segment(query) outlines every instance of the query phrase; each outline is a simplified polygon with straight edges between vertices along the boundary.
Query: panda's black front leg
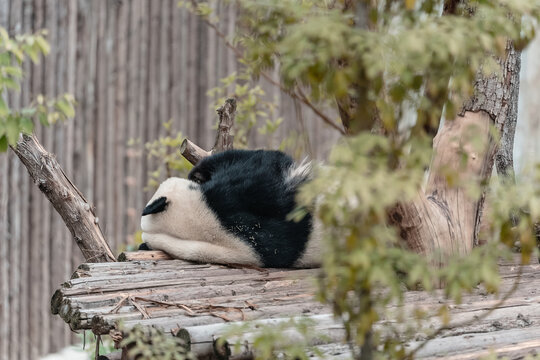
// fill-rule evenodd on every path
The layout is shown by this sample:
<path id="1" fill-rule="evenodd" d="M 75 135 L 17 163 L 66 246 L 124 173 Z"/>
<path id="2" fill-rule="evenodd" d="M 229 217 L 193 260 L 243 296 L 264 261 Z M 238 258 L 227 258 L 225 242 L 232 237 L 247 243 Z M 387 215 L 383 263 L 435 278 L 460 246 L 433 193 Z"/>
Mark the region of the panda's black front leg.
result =
<path id="1" fill-rule="evenodd" d="M 145 251 L 154 250 L 147 244 L 149 243 L 144 242 L 140 244 L 138 250 L 141 251 Z"/>

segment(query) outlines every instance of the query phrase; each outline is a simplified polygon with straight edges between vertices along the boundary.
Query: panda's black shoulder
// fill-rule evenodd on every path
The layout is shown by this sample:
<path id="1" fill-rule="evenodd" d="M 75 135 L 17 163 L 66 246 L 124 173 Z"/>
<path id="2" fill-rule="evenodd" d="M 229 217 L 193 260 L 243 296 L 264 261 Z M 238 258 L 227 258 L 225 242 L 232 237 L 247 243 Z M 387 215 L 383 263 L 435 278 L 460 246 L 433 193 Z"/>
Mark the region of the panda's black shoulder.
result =
<path id="1" fill-rule="evenodd" d="M 229 174 L 244 175 L 259 171 L 276 173 L 284 171 L 291 167 L 294 163 L 293 159 L 288 155 L 280 151 L 274 150 L 238 150 L 234 149 L 221 152 L 202 159 L 188 174 L 188 179 L 200 183 L 204 183 L 210 181 L 215 176 L 222 176 L 226 173 Z"/>

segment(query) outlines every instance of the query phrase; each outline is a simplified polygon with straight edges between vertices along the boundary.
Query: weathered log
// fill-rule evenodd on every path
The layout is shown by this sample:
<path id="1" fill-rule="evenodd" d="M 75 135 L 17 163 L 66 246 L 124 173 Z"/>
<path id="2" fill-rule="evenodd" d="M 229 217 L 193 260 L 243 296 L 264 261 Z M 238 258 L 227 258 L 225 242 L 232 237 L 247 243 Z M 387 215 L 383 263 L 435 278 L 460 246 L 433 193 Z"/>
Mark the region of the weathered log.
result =
<path id="1" fill-rule="evenodd" d="M 49 200 L 62 218 L 82 252 L 87 262 L 114 262 L 115 258 L 100 229 L 98 221 L 91 206 L 82 194 L 65 174 L 53 155 L 49 153 L 43 148 L 34 135 L 21 135 L 16 147 L 12 148 L 27 169 L 34 182 Z"/>
<path id="2" fill-rule="evenodd" d="M 188 139 L 185 139 L 181 145 L 180 152 L 189 162 L 195 165 L 203 158 L 212 154 L 231 149 L 233 148 L 234 135 L 229 134 L 233 126 L 236 112 L 236 100 L 232 98 L 228 98 L 222 106 L 216 110 L 219 116 L 218 129 L 214 146 L 211 151 L 206 151 L 198 146 Z"/>
<path id="3" fill-rule="evenodd" d="M 159 250 L 155 251 L 142 251 L 126 252 L 122 252 L 118 257 L 119 262 L 139 261 L 150 260 L 172 260 L 173 258 L 165 252 Z"/>
<path id="4" fill-rule="evenodd" d="M 268 322 L 300 314 L 315 320 L 317 329 L 338 341 L 343 328 L 338 324 L 325 323 L 333 316 L 330 308 L 317 302 L 314 298 L 315 287 L 312 280 L 318 273 L 318 269 L 296 270 L 266 269 L 262 272 L 254 269 L 242 269 L 210 264 L 196 264 L 179 260 L 162 261 L 141 261 L 82 264 L 72 278 L 55 293 L 51 303 L 54 312 L 59 314 L 74 330 L 91 329 L 97 334 L 107 334 L 122 322 L 124 332 L 136 325 L 153 326 L 190 340 L 192 351 L 201 356 L 214 355 L 214 340 L 219 337 L 230 322 L 253 320 Z M 530 265 L 521 268 L 518 290 L 499 308 L 484 318 L 480 316 L 499 302 L 497 297 L 480 288 L 464 296 L 461 304 L 449 304 L 452 321 L 457 323 L 476 318 L 480 319 L 463 327 L 446 330 L 433 341 L 447 348 L 450 354 L 469 353 L 483 341 L 497 349 L 508 350 L 511 343 L 504 336 L 513 336 L 512 341 L 529 346 L 540 329 L 540 279 L 537 275 L 540 265 Z M 445 299 L 442 289 L 432 294 L 420 291 L 405 292 L 403 306 L 389 305 L 388 313 L 411 314 L 418 309 L 434 315 L 426 321 L 418 336 L 425 336 L 442 324 L 436 313 Z M 499 265 L 502 279 L 499 291 L 503 295 L 510 290 L 517 277 L 519 267 L 514 262 Z M 417 354 L 421 357 L 436 356 L 431 343 Z M 375 326 L 380 329 L 399 326 L 382 319 Z M 231 360 L 247 354 L 229 349 Z M 252 334 L 243 339 L 249 351 Z M 412 349 L 418 343 L 410 343 L 407 348 Z M 453 343 L 447 343 L 449 338 L 455 339 Z M 500 343 L 489 340 L 496 337 Z M 521 328 L 528 330 L 522 335 Z M 450 344 L 456 349 L 453 353 Z"/>

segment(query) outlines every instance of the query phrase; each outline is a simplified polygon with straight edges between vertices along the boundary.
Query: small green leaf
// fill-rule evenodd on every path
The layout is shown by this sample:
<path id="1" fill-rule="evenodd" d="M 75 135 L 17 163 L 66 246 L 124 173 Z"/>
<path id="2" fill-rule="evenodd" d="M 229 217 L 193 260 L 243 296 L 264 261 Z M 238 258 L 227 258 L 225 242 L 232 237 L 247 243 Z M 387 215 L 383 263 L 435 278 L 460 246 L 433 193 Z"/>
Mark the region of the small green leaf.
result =
<path id="1" fill-rule="evenodd" d="M 14 145 L 17 143 L 19 135 L 20 130 L 19 129 L 19 124 L 17 119 L 12 117 L 8 117 L 6 124 L 6 133 L 8 142 L 10 145 Z"/>
<path id="2" fill-rule="evenodd" d="M 35 38 L 35 41 L 38 46 L 44 55 L 47 55 L 50 51 L 50 46 L 46 40 L 43 37 L 39 36 Z"/>
<path id="3" fill-rule="evenodd" d="M 62 99 L 56 102 L 55 107 L 64 114 L 67 118 L 71 118 L 75 115 L 75 111 L 72 105 L 72 104 L 67 101 Z"/>
<path id="4" fill-rule="evenodd" d="M 26 117 L 21 117 L 19 121 L 19 125 L 20 131 L 26 134 L 31 134 L 34 128 L 34 126 L 33 122 L 30 118 Z"/>
<path id="5" fill-rule="evenodd" d="M 0 139 L 0 152 L 6 152 L 8 148 L 8 141 L 6 136 L 1 136 Z"/>
<path id="6" fill-rule="evenodd" d="M 10 112 L 9 108 L 5 101 L 4 100 L 3 96 L 0 96 L 0 117 L 6 117 Z"/>

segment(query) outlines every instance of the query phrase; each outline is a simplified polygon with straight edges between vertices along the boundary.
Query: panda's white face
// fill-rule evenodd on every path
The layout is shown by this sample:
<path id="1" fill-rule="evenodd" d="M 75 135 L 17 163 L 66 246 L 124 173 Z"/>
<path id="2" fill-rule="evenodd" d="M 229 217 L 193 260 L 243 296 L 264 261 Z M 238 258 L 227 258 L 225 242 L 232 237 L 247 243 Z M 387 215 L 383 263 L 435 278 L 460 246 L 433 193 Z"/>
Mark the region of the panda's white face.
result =
<path id="1" fill-rule="evenodd" d="M 223 228 L 214 213 L 209 209 L 204 200 L 198 184 L 189 180 L 178 178 L 169 178 L 161 184 L 156 192 L 148 203 L 148 207 L 156 201 L 166 202 L 164 208 L 157 212 L 142 216 L 141 221 L 142 237 L 153 249 L 165 251 L 175 257 L 190 260 L 223 263 L 230 263 L 249 264 L 259 266 L 261 262 L 257 254 L 250 247 Z"/>

